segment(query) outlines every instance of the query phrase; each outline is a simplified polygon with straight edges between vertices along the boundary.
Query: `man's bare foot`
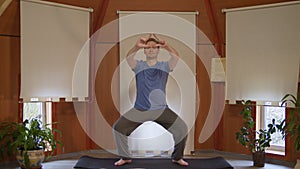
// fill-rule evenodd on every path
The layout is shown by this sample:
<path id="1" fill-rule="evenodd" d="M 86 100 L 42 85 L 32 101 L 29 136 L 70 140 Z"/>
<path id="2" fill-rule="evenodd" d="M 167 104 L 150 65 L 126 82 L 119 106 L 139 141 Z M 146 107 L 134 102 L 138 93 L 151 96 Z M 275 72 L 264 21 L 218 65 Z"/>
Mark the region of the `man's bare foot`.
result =
<path id="1" fill-rule="evenodd" d="M 132 162 L 132 160 L 125 160 L 121 159 L 114 163 L 115 166 L 121 166 L 125 164 L 128 164 Z"/>
<path id="2" fill-rule="evenodd" d="M 176 160 L 172 160 L 173 163 L 176 163 L 182 166 L 187 166 L 190 164 L 182 159 L 181 159 L 177 161 Z"/>

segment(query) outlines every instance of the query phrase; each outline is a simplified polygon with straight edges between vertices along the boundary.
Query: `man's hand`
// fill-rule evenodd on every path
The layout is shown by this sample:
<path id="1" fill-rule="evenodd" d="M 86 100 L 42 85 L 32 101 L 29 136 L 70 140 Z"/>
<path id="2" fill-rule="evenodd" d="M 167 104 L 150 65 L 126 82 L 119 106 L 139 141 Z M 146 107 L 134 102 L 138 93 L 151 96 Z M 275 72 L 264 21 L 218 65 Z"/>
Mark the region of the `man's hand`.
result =
<path id="1" fill-rule="evenodd" d="M 151 37 L 152 33 L 151 35 L 150 33 L 148 37 L 142 37 L 137 41 L 136 46 L 140 48 L 144 48 L 150 46 L 146 44 L 147 40 Z"/>
<path id="2" fill-rule="evenodd" d="M 148 37 L 142 37 L 137 41 L 136 46 L 140 48 L 146 48 L 150 46 L 145 43 L 153 36 L 153 40 L 154 38 L 157 42 L 156 46 L 159 47 L 160 47 L 164 48 L 168 46 L 168 45 L 165 40 L 161 39 L 161 40 L 154 34 L 149 34 Z"/>
<path id="3" fill-rule="evenodd" d="M 159 42 L 158 43 L 156 46 L 163 48 L 169 47 L 168 46 L 168 45 L 166 41 L 162 39 L 160 39 L 154 34 L 150 34 L 153 35 L 154 39 L 155 39 Z"/>

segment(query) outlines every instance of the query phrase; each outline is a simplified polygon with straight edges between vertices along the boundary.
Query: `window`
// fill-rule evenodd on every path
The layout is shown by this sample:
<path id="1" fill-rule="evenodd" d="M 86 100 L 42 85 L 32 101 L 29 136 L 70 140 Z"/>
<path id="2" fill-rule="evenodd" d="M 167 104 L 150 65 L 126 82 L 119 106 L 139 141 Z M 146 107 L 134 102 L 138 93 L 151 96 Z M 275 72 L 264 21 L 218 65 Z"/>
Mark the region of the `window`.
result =
<path id="1" fill-rule="evenodd" d="M 52 122 L 52 103 L 50 102 L 24 102 L 23 105 L 23 121 L 27 119 L 30 120 L 36 118 L 42 121 L 42 125 L 49 124 L 53 123 Z M 46 150 L 47 151 L 52 151 L 52 149 L 50 145 L 49 144 Z M 46 127 L 52 128 L 51 124 Z"/>
<path id="2" fill-rule="evenodd" d="M 41 120 L 43 124 L 48 124 L 52 123 L 52 103 L 50 102 L 26 102 L 24 103 L 23 104 L 23 121 L 27 119 L 30 120 L 34 118 L 37 118 Z M 51 126 L 47 126 L 50 127 L 51 129 Z"/>
<path id="3" fill-rule="evenodd" d="M 276 124 L 280 124 L 285 118 L 285 107 L 276 106 L 272 106 L 271 103 L 272 102 L 265 102 L 265 105 L 263 106 L 257 106 L 257 111 L 256 128 L 259 129 L 261 128 L 266 129 L 268 128 L 268 124 L 272 123 L 272 119 L 275 119 Z M 286 140 L 282 139 L 282 134 L 279 132 L 277 132 L 273 134 L 272 135 L 271 139 L 272 137 L 271 146 L 265 151 L 268 153 L 283 155 L 285 155 L 285 141 Z"/>

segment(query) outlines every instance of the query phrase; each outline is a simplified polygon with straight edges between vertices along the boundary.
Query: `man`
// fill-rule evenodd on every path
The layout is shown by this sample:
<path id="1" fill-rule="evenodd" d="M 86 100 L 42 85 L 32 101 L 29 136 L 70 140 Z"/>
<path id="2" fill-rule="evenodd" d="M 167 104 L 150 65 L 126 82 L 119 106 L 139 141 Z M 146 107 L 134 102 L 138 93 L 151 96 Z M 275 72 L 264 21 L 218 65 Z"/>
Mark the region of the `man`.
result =
<path id="1" fill-rule="evenodd" d="M 188 166 L 187 162 L 183 160 L 183 155 L 187 137 L 187 126 L 183 120 L 167 106 L 165 93 L 166 85 L 169 73 L 174 69 L 179 59 L 178 52 L 173 48 L 164 40 L 159 40 L 155 34 L 151 34 L 146 38 L 140 38 L 133 47 L 129 51 L 126 57 L 127 62 L 130 67 L 135 73 L 137 93 L 136 99 L 134 107 L 118 119 L 113 126 L 114 135 L 120 160 L 114 163 L 117 167 L 132 162 L 128 147 L 128 141 L 127 137 L 140 125 L 147 121 L 154 121 L 162 126 L 172 134 L 175 143 L 174 150 L 172 154 L 172 162 L 176 163 L 183 166 Z M 158 61 L 158 56 L 160 48 L 162 48 L 168 51 L 170 55 L 170 59 L 167 61 Z M 144 53 L 146 57 L 146 61 L 136 60 L 134 55 L 142 48 L 144 49 Z"/>

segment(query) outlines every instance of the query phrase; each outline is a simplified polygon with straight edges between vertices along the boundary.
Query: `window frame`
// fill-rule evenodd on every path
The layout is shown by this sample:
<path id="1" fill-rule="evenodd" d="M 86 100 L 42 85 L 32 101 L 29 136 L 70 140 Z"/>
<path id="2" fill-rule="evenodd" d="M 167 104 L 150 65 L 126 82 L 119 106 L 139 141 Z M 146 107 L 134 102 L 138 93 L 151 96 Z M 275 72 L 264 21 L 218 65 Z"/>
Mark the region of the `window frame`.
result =
<path id="1" fill-rule="evenodd" d="M 266 121 L 265 120 L 265 107 L 267 106 L 271 106 L 273 105 L 269 105 L 265 104 L 266 105 L 260 105 L 256 106 L 256 129 L 263 129 L 265 125 Z M 284 146 L 274 145 L 271 144 L 266 150 L 266 153 L 274 154 L 279 155 L 285 156 L 286 154 L 286 139 L 284 139 Z M 286 110 L 284 106 L 284 114 L 286 118 Z M 265 103 L 267 103 L 266 101 Z M 274 107 L 276 107 L 275 105 Z"/>

